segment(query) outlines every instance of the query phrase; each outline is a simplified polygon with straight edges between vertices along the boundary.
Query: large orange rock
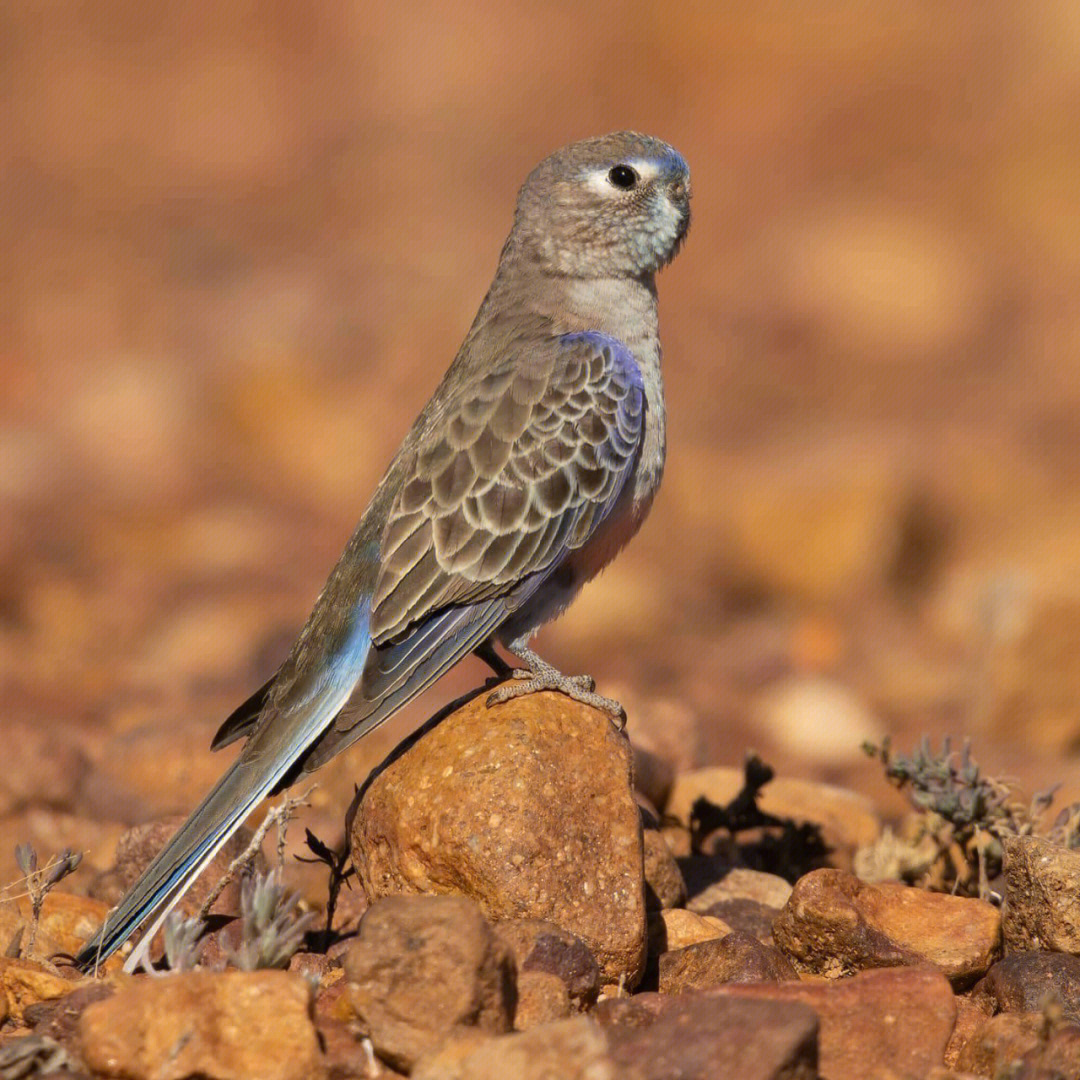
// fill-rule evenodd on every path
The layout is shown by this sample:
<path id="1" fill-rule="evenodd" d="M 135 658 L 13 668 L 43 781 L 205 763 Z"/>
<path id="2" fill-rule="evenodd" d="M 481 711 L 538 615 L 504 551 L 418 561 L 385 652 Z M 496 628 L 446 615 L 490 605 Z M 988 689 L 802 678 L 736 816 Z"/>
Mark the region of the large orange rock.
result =
<path id="1" fill-rule="evenodd" d="M 352 854 L 363 887 L 372 899 L 398 893 L 461 894 L 477 901 L 489 919 L 534 918 L 554 923 L 583 939 L 598 960 L 604 982 L 636 983 L 645 965 L 646 930 L 642 830 L 633 792 L 632 756 L 628 742 L 604 714 L 556 693 L 539 693 L 489 709 L 482 695 L 448 716 L 375 777 L 364 796 L 350 835 Z"/>
<path id="2" fill-rule="evenodd" d="M 281 971 L 229 972 L 216 973 L 197 971 L 160 978 L 131 977 L 111 997 L 88 1006 L 79 1020 L 79 1035 L 83 1059 L 95 1075 L 136 1080 L 183 1080 L 195 1076 L 210 1080 L 320 1080 L 326 1073 L 311 1013 L 311 987 L 302 976 Z"/>

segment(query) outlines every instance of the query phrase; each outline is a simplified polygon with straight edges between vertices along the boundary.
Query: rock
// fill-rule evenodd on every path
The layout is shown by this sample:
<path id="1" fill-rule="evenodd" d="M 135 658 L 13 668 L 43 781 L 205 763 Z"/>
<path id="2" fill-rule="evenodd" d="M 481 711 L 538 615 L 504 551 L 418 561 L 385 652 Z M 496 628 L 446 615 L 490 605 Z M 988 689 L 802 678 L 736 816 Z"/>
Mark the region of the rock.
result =
<path id="1" fill-rule="evenodd" d="M 672 909 L 654 913 L 649 920 L 649 955 L 655 955 L 684 948 L 702 942 L 720 938 L 731 932 L 731 928 L 721 920 L 713 916 L 703 916 L 681 909 Z"/>
<path id="2" fill-rule="evenodd" d="M 507 946 L 513 956 L 519 976 L 527 972 L 545 973 L 557 976 L 565 985 L 569 999 L 575 1009 L 585 1010 L 596 1002 L 600 981 L 599 967 L 587 946 L 573 934 L 543 920 L 511 919 L 494 924 L 495 933 Z"/>
<path id="3" fill-rule="evenodd" d="M 505 1042 L 505 1036 L 494 1036 L 486 1032 L 482 1032 L 475 1028 L 462 1028 L 451 1034 L 437 1050 L 423 1056 L 409 1075 L 415 1080 L 419 1077 L 427 1077 L 431 1080 L 469 1080 L 469 1075 L 464 1073 L 465 1063 L 474 1052 L 487 1044 L 497 1042 L 501 1045 Z"/>
<path id="4" fill-rule="evenodd" d="M 514 964 L 508 948 L 499 940 L 475 903 L 462 897 L 436 896 L 398 896 L 377 901 L 362 918 L 359 936 L 349 949 L 344 966 L 353 1007 L 370 1036 L 377 1054 L 396 1068 L 408 1071 L 420 1057 L 435 1050 L 448 1035 L 465 1026 L 474 1026 L 491 1033 L 509 1032 L 514 1009 Z"/>
<path id="5" fill-rule="evenodd" d="M 957 1057 L 956 1068 L 984 1077 L 995 1078 L 1006 1074 L 1010 1079 L 1018 1075 L 1020 1064 L 1027 1054 L 1038 1047 L 1044 1021 L 1041 1015 L 1033 1013 L 1004 1013 L 997 1016 L 986 1018 L 978 1029 L 968 1040 Z"/>
<path id="6" fill-rule="evenodd" d="M 76 1036 L 79 1020 L 84 1010 L 96 1001 L 104 1000 L 115 992 L 115 987 L 111 982 L 95 979 L 78 984 L 63 996 L 29 1005 L 24 1009 L 23 1020 L 39 1034 L 63 1044 L 71 1043 Z"/>
<path id="7" fill-rule="evenodd" d="M 731 1077 L 740 1080 L 817 1080 L 818 1022 L 812 1010 L 800 1004 L 714 998 L 701 991 L 670 997 L 650 993 L 605 1003 L 599 1018 L 608 1034 L 611 1056 L 617 1067 L 616 1076 L 630 1080 L 664 1080 L 668 1078 Z"/>
<path id="8" fill-rule="evenodd" d="M 1075 901 L 1080 892 L 1080 852 L 1069 850 L 1038 836 L 1004 837 L 1005 899 L 1003 909 L 1003 931 L 1007 951 L 1040 949 L 1080 955 L 1080 905 Z"/>
<path id="9" fill-rule="evenodd" d="M 675 769 L 672 763 L 649 750 L 636 744 L 631 738 L 633 752 L 635 789 L 647 798 L 653 807 L 662 807 L 666 802 L 675 778 Z"/>
<path id="10" fill-rule="evenodd" d="M 762 944 L 754 937 L 740 932 L 734 932 L 722 938 L 705 941 L 661 954 L 659 958 L 659 989 L 661 993 L 672 994 L 727 983 L 776 982 L 799 979 L 793 966 L 779 950 Z"/>
<path id="11" fill-rule="evenodd" d="M 353 1030 L 354 1025 L 334 1017 L 316 1015 L 315 1024 L 322 1052 L 328 1080 L 369 1080 L 377 1075 L 380 1080 L 386 1080 L 405 1075 L 374 1059 L 370 1044 Z"/>
<path id="12" fill-rule="evenodd" d="M 955 1066 L 961 1052 L 966 1044 L 985 1022 L 987 1014 L 968 997 L 958 996 L 956 1000 L 957 1018 L 944 1053 L 945 1066 L 951 1067 Z"/>
<path id="13" fill-rule="evenodd" d="M 759 797 L 758 806 L 765 813 L 802 823 L 806 822 L 820 825 L 825 842 L 838 851 L 852 854 L 859 848 L 874 843 L 881 831 L 881 822 L 873 805 L 869 800 L 846 789 L 804 780 L 778 777 L 766 784 Z M 701 796 L 716 805 L 725 806 L 742 790 L 745 776 L 742 768 L 708 767 L 678 774 L 665 812 L 686 823 L 694 803 Z"/>
<path id="14" fill-rule="evenodd" d="M 733 867 L 716 857 L 697 857 L 682 863 L 691 865 L 695 890 L 687 905 L 691 911 L 717 917 L 733 928 L 753 935 L 765 944 L 773 944 L 773 923 L 790 896 L 792 886 L 780 876 L 745 868 Z"/>
<path id="15" fill-rule="evenodd" d="M 585 1017 L 575 1017 L 518 1034 L 489 1040 L 464 1055 L 437 1055 L 419 1063 L 411 1074 L 412 1080 L 526 1080 L 614 1080 L 619 1075 L 609 1057 L 606 1039 L 598 1027 Z"/>
<path id="16" fill-rule="evenodd" d="M 643 831 L 643 846 L 646 907 L 649 911 L 683 906 L 686 896 L 686 888 L 681 871 L 662 834 L 658 829 L 645 827 Z"/>
<path id="17" fill-rule="evenodd" d="M 0 1001 L 6 1001 L 5 1015 L 21 1022 L 26 1009 L 44 1001 L 50 1001 L 71 993 L 76 985 L 33 960 L 0 957 Z"/>
<path id="18" fill-rule="evenodd" d="M 183 1080 L 196 1075 L 204 1080 L 312 1080 L 326 1076 L 317 1037 L 310 1015 L 311 991 L 304 978 L 281 971 L 227 972 L 215 973 L 196 971 L 155 979 L 133 977 L 125 979 L 113 997 L 88 1005 L 78 1022 L 82 1057 L 96 1075 L 134 1080 Z"/>
<path id="19" fill-rule="evenodd" d="M 933 1066 L 940 1066 L 957 1016 L 955 999 L 946 977 L 931 969 L 896 968 L 861 973 L 849 978 L 824 982 L 731 984 L 695 992 L 711 999 L 733 997 L 776 1003 L 800 1002 L 811 1007 L 820 1019 L 820 1073 L 831 1080 L 878 1080 L 883 1077 L 922 1078 Z"/>
<path id="20" fill-rule="evenodd" d="M 792 959 L 799 970 L 832 977 L 867 968 L 931 963 L 961 987 L 984 973 L 1000 953 L 1000 916 L 998 910 L 984 901 L 934 893 L 896 883 L 868 884 L 843 871 L 826 869 L 811 872 L 799 880 L 773 928 L 776 942 Z"/>
<path id="21" fill-rule="evenodd" d="M 687 905 L 690 910 L 707 915 L 713 906 L 730 901 L 751 901 L 778 911 L 784 907 L 791 895 L 792 887 L 785 879 L 776 875 L 740 867 L 732 867 L 725 870 L 720 878 L 711 880 L 707 886 L 694 892 Z"/>
<path id="22" fill-rule="evenodd" d="M 352 855 L 361 883 L 370 897 L 422 892 L 457 893 L 476 900 L 490 919 L 529 917 L 546 919 L 574 933 L 589 945 L 606 979 L 635 985 L 644 967 L 645 919 L 642 838 L 637 806 L 633 798 L 631 753 L 627 742 L 604 714 L 547 691 L 488 708 L 482 695 L 444 719 L 375 777 L 364 796 L 351 833 Z"/>
<path id="23" fill-rule="evenodd" d="M 91 896 L 105 903 L 106 909 L 118 903 L 145 868 L 172 837 L 185 819 L 182 815 L 135 826 L 126 831 L 118 841 L 114 865 L 96 877 L 89 888 Z M 253 833 L 242 826 L 226 843 L 179 902 L 178 909 L 189 915 L 195 914 L 227 870 L 231 862 L 249 846 Z M 237 915 L 240 909 L 241 878 L 236 878 L 226 887 L 210 909 L 212 914 Z M 265 862 L 260 853 L 255 860 L 256 869 L 265 870 Z"/>
<path id="24" fill-rule="evenodd" d="M 993 965 L 987 974 L 972 990 L 972 999 L 988 1013 L 1007 1012 L 1038 1012 L 1048 997 L 1052 996 L 1061 1008 L 1064 1019 L 1080 1024 L 1080 958 L 1066 954 L 1040 951 L 1011 954 Z"/>
<path id="25" fill-rule="evenodd" d="M 517 978 L 517 1001 L 514 1017 L 514 1028 L 518 1031 L 526 1031 L 544 1024 L 567 1018 L 571 1015 L 571 1004 L 566 985 L 557 975 L 542 971 L 520 971 Z"/>
<path id="26" fill-rule="evenodd" d="M 33 951 L 36 957 L 47 957 L 60 953 L 74 955 L 101 925 L 109 911 L 109 905 L 96 900 L 54 890 L 45 896 Z M 29 926 L 32 914 L 29 897 L 21 896 L 16 899 L 0 903 L 0 951 L 6 948 L 16 934 L 22 931 L 21 943 L 24 949 L 29 939 Z"/>
<path id="27" fill-rule="evenodd" d="M 883 733 L 881 722 L 852 690 L 840 683 L 820 675 L 810 676 L 788 676 L 763 691 L 755 702 L 755 727 L 770 737 L 774 745 L 783 746 L 800 760 L 817 765 L 832 766 L 859 761 L 862 756 L 861 746 L 868 741 L 876 743 Z"/>

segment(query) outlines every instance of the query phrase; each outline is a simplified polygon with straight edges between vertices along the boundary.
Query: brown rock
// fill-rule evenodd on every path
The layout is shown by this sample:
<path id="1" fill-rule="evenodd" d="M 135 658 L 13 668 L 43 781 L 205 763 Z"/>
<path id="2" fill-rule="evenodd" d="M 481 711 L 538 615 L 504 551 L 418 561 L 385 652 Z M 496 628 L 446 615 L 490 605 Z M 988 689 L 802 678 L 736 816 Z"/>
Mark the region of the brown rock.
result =
<path id="1" fill-rule="evenodd" d="M 874 842 L 881 832 L 881 823 L 873 804 L 867 799 L 848 790 L 819 783 L 789 778 L 775 778 L 763 788 L 757 804 L 763 812 L 798 822 L 808 822 L 820 825 L 825 841 L 833 848 L 850 852 Z M 743 770 L 729 767 L 708 767 L 678 774 L 666 811 L 683 822 L 688 821 L 691 809 L 697 798 L 704 797 L 716 805 L 727 805 L 742 789 L 745 777 Z"/>
<path id="2" fill-rule="evenodd" d="M 607 979 L 634 985 L 643 970 L 645 951 L 644 879 L 641 828 L 632 789 L 630 746 L 605 715 L 556 693 L 538 693 L 489 709 L 482 695 L 443 720 L 376 776 L 365 794 L 351 834 L 352 855 L 365 891 L 372 897 L 419 892 L 456 893 L 474 898 L 492 920 L 522 916 L 546 919 L 574 933 L 588 944 Z"/>
<path id="3" fill-rule="evenodd" d="M 601 1030 L 586 1017 L 575 1017 L 517 1034 L 485 1041 L 470 1051 L 461 1054 L 455 1046 L 447 1053 L 435 1054 L 419 1062 L 411 1074 L 412 1080 L 555 1080 L 615 1080 L 619 1075 L 608 1054 L 607 1042 Z"/>
<path id="4" fill-rule="evenodd" d="M 634 777 L 636 790 L 646 797 L 653 807 L 660 807 L 665 804 L 675 779 L 675 768 L 671 762 L 648 749 L 639 745 L 631 738 L 634 762 Z"/>
<path id="5" fill-rule="evenodd" d="M 654 913 L 649 920 L 649 954 L 656 955 L 684 948 L 698 943 L 720 938 L 731 932 L 731 928 L 721 920 L 712 916 L 701 916 L 683 909 L 671 909 Z"/>
<path id="6" fill-rule="evenodd" d="M 38 1003 L 62 997 L 75 989 L 75 984 L 52 971 L 43 965 L 31 960 L 6 957 L 0 957 L 0 998 L 6 1001 L 5 1015 L 22 1021 L 26 1009 Z"/>
<path id="7" fill-rule="evenodd" d="M 149 863 L 173 836 L 185 819 L 182 815 L 135 826 L 125 832 L 118 841 L 114 866 L 96 876 L 90 887 L 91 896 L 103 902 L 107 908 L 117 904 Z M 254 834 L 242 826 L 227 842 L 179 902 L 178 909 L 189 915 L 196 912 L 227 870 L 231 862 L 247 848 Z M 239 915 L 241 879 L 237 878 L 226 887 L 210 909 L 212 914 Z M 257 869 L 266 869 L 260 853 L 255 864 Z"/>
<path id="8" fill-rule="evenodd" d="M 312 1080 L 326 1076 L 316 1033 L 310 1014 L 310 987 L 302 977 L 279 971 L 209 973 L 198 971 L 157 979 L 127 978 L 112 997 L 88 1006 L 78 1021 L 82 1057 L 95 1074 L 127 1080 L 183 1080 L 196 1076 L 209 1080 Z"/>
<path id="9" fill-rule="evenodd" d="M 67 893 L 52 891 L 45 897 L 33 951 L 36 957 L 47 957 L 60 953 L 74 955 L 98 928 L 108 914 L 109 905 L 96 900 Z M 32 914 L 29 897 L 22 896 L 0 903 L 0 949 L 5 948 L 17 933 L 22 930 L 21 944 L 24 949 L 29 940 L 29 926 Z"/>
<path id="10" fill-rule="evenodd" d="M 565 983 L 556 975 L 541 971 L 520 971 L 517 978 L 517 1003 L 514 1015 L 514 1028 L 518 1031 L 526 1031 L 544 1024 L 567 1018 L 571 1015 L 571 1004 Z"/>
<path id="11" fill-rule="evenodd" d="M 611 1056 L 618 1067 L 617 1076 L 629 1080 L 664 1080 L 668 1078 L 729 1077 L 744 1080 L 817 1080 L 817 1022 L 812 1010 L 800 1004 L 715 998 L 699 991 L 671 997 L 648 993 L 605 1003 L 598 1017 L 608 1034 Z"/>
<path id="12" fill-rule="evenodd" d="M 34 1029 L 35 1033 L 52 1039 L 59 1043 L 70 1043 L 76 1035 L 79 1019 L 85 1009 L 96 1001 L 104 1000 L 115 992 L 115 986 L 105 980 L 95 979 L 85 981 L 60 997 L 29 1005 L 25 1008 L 23 1018 L 25 1023 Z"/>
<path id="13" fill-rule="evenodd" d="M 644 869 L 646 905 L 648 911 L 680 907 L 686 899 L 686 887 L 680 869 L 663 836 L 658 829 L 646 827 L 643 831 Z"/>
<path id="14" fill-rule="evenodd" d="M 824 982 L 731 984 L 696 993 L 712 998 L 732 996 L 774 1002 L 801 1002 L 811 1007 L 820 1019 L 820 1072 L 831 1080 L 878 1080 L 882 1077 L 923 1078 L 932 1067 L 943 1065 L 944 1054 L 957 1016 L 955 999 L 946 977 L 930 969 L 900 968 L 860 973 L 850 978 Z"/>
<path id="15" fill-rule="evenodd" d="M 945 1050 L 944 1061 L 946 1066 L 954 1067 L 965 1045 L 975 1035 L 987 1018 L 987 1013 L 969 998 L 959 995 L 956 999 L 957 1011 L 957 1019 Z"/>
<path id="16" fill-rule="evenodd" d="M 786 880 L 776 875 L 740 867 L 726 867 L 720 876 L 710 879 L 709 884 L 694 892 L 686 905 L 690 910 L 707 915 L 715 905 L 732 901 L 751 901 L 778 911 L 784 907 L 791 895 L 792 887 Z"/>
<path id="17" fill-rule="evenodd" d="M 798 979 L 798 973 L 780 950 L 761 944 L 755 937 L 739 932 L 733 932 L 722 938 L 706 941 L 661 954 L 659 958 L 659 989 L 661 993 L 671 994 L 727 983 L 777 982 Z"/>
<path id="18" fill-rule="evenodd" d="M 1064 1018 L 1075 1023 L 1080 1021 L 1080 958 L 1066 954 L 1042 951 L 1013 953 L 997 962 L 974 988 L 971 996 L 987 1013 L 1008 1012 L 1038 1012 L 1048 998 L 1054 998 L 1061 1010 Z"/>
<path id="19" fill-rule="evenodd" d="M 354 1010 L 369 1034 L 378 1056 L 407 1072 L 421 1056 L 436 1049 L 447 1036 L 463 1026 L 474 1026 L 493 1034 L 510 1030 L 514 1007 L 514 965 L 509 951 L 494 933 L 475 903 L 460 897 L 399 897 L 389 897 L 373 904 L 361 921 L 359 936 L 350 948 L 344 964 Z"/>
<path id="20" fill-rule="evenodd" d="M 1043 1019 L 1040 1015 L 1028 1013 L 1020 1014 L 1008 1013 L 985 1019 L 960 1051 L 956 1061 L 956 1068 L 984 1077 L 996 1078 L 1005 1070 L 1020 1062 L 1027 1053 L 1039 1045 L 1039 1033 L 1043 1026 Z"/>
<path id="21" fill-rule="evenodd" d="M 469 1076 L 463 1070 L 468 1059 L 479 1047 L 498 1041 L 500 1045 L 504 1042 L 504 1036 L 496 1036 L 475 1028 L 460 1028 L 450 1035 L 438 1049 L 423 1056 L 409 1075 L 413 1079 L 426 1077 L 430 1080 L 469 1080 Z"/>
<path id="22" fill-rule="evenodd" d="M 931 963 L 958 985 L 969 983 L 985 972 L 1000 953 L 1000 918 L 998 910 L 984 901 L 933 893 L 895 883 L 868 884 L 843 871 L 826 869 L 811 872 L 797 882 L 787 905 L 773 925 L 775 940 L 801 970 L 831 977 L 866 968 Z"/>
<path id="23" fill-rule="evenodd" d="M 1041 836 L 1005 837 L 1003 842 L 1004 854 L 1005 900 L 1002 913 L 1005 943 L 1008 950 L 1042 949 L 1080 955 L 1080 907 L 1075 900 L 1080 894 L 1080 853 L 1062 847 Z"/>
<path id="24" fill-rule="evenodd" d="M 575 1009 L 586 1009 L 596 1002 L 600 980 L 599 967 L 587 946 L 573 934 L 543 920 L 511 919 L 494 924 L 495 933 L 511 950 L 519 975 L 526 972 L 539 972 L 555 975 L 564 983 L 570 1001 Z"/>

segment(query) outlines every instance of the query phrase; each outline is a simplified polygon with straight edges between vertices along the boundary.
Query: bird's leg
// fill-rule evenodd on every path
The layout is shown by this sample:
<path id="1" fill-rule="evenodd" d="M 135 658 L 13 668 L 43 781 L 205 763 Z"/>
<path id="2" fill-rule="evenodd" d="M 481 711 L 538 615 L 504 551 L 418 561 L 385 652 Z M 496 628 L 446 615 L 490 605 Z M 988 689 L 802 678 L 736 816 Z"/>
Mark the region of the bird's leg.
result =
<path id="1" fill-rule="evenodd" d="M 567 676 L 533 652 L 524 641 L 514 641 L 506 647 L 529 667 L 510 671 L 510 680 L 499 687 L 487 697 L 488 707 L 519 697 L 540 691 L 549 690 L 560 692 L 575 700 L 608 713 L 618 730 L 622 730 L 626 722 L 626 714 L 620 703 L 595 692 L 595 682 L 589 675 Z M 491 664 L 487 656 L 481 657 Z"/>
<path id="2" fill-rule="evenodd" d="M 514 670 L 495 650 L 493 643 L 489 638 L 473 650 L 475 655 L 490 667 L 498 679 L 503 680 L 514 677 Z"/>

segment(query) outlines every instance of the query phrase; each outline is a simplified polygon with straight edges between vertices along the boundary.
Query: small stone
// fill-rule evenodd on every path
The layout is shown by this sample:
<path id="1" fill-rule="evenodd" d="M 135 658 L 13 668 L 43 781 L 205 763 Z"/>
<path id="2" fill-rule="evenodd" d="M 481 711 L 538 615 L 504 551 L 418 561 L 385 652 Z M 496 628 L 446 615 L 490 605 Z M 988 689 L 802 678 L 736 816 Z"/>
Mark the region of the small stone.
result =
<path id="1" fill-rule="evenodd" d="M 1044 838 L 1035 836 L 1004 837 L 1004 857 L 1005 897 L 1003 909 L 1003 930 L 1007 951 L 1038 949 L 1080 955 L 1080 906 L 1076 903 L 1080 892 L 1080 853 L 1060 846 Z"/>
<path id="2" fill-rule="evenodd" d="M 575 1009 L 585 1010 L 596 1002 L 600 981 L 599 967 L 585 943 L 571 933 L 543 920 L 521 919 L 508 919 L 494 925 L 495 933 L 509 948 L 514 958 L 519 975 L 526 972 L 540 972 L 555 975 L 564 982 L 570 1002 Z"/>
<path id="3" fill-rule="evenodd" d="M 706 941 L 661 954 L 659 958 L 659 991 L 669 994 L 728 983 L 776 982 L 799 979 L 793 966 L 779 950 L 762 944 L 753 936 L 739 932 L 733 932 L 722 938 Z"/>
<path id="4" fill-rule="evenodd" d="M 933 1066 L 940 1066 L 957 1016 L 956 1001 L 946 977 L 931 969 L 897 968 L 859 973 L 849 978 L 821 982 L 732 984 L 695 992 L 713 999 L 723 997 L 750 998 L 771 1003 L 801 1002 L 811 1007 L 820 1019 L 820 1072 L 822 1077 L 840 1078 L 923 1077 Z"/>
<path id="5" fill-rule="evenodd" d="M 648 911 L 680 907 L 686 899 L 686 888 L 681 871 L 661 832 L 655 828 L 645 828 L 643 832 L 644 866 L 646 906 Z"/>
<path id="6" fill-rule="evenodd" d="M 353 824 L 350 847 L 363 889 L 372 899 L 399 893 L 454 893 L 474 898 L 492 921 L 522 916 L 546 919 L 576 934 L 589 946 L 606 979 L 634 986 L 643 971 L 646 945 L 642 836 L 632 785 L 632 756 L 626 737 L 615 730 L 607 715 L 554 692 L 542 692 L 488 708 L 483 694 L 442 720 L 381 771 L 369 785 Z"/>
<path id="7" fill-rule="evenodd" d="M 631 739 L 633 749 L 635 789 L 649 800 L 653 807 L 659 807 L 665 804 L 675 779 L 675 769 L 671 762 L 651 751 L 638 745 Z"/>
<path id="8" fill-rule="evenodd" d="M 1026 1053 L 1038 1045 L 1043 1019 L 1038 1013 L 1004 1013 L 997 1016 L 986 1018 L 960 1051 L 955 1064 L 957 1070 L 971 1072 L 979 1076 L 995 1078 L 1021 1060 Z"/>
<path id="9" fill-rule="evenodd" d="M 87 980 L 62 996 L 27 1006 L 24 1011 L 23 1021 L 34 1029 L 35 1033 L 65 1044 L 71 1042 L 76 1036 L 79 1020 L 84 1010 L 91 1004 L 111 996 L 115 991 L 115 986 L 104 980 Z"/>
<path id="10" fill-rule="evenodd" d="M 461 1054 L 456 1046 L 432 1055 L 419 1062 L 411 1074 L 412 1080 L 565 1080 L 616 1080 L 620 1076 L 609 1056 L 607 1040 L 596 1024 L 584 1017 L 575 1017 L 539 1027 L 523 1033 L 487 1040 L 472 1050 Z"/>
<path id="11" fill-rule="evenodd" d="M 101 925 L 109 911 L 109 905 L 93 899 L 53 890 L 45 896 L 33 951 L 36 957 L 46 958 L 58 953 L 74 955 Z M 23 949 L 29 943 L 29 930 L 32 912 L 28 896 L 0 903 L 0 951 L 6 948 L 16 934 L 22 932 L 21 942 Z"/>
<path id="12" fill-rule="evenodd" d="M 843 871 L 826 869 L 810 872 L 797 882 L 790 899 L 773 926 L 776 943 L 790 956 L 799 970 L 833 977 L 868 968 L 932 963 L 958 986 L 967 985 L 983 974 L 1000 954 L 1000 912 L 990 904 L 978 900 L 934 893 L 896 883 L 868 884 Z"/>
<path id="13" fill-rule="evenodd" d="M 707 915 L 714 905 L 729 901 L 751 901 L 780 911 L 791 897 L 792 887 L 786 880 L 776 875 L 740 867 L 732 867 L 724 870 L 723 875 L 692 895 L 687 905 L 690 910 Z"/>
<path id="14" fill-rule="evenodd" d="M 670 1078 L 737 1078 L 741 1080 L 817 1080 L 818 1022 L 812 1010 L 802 1004 L 715 998 L 701 991 L 668 997 L 651 993 L 608 1003 L 598 1018 L 608 1034 L 611 1056 L 618 1067 L 617 1076 L 629 1080 L 666 1080 Z"/>
<path id="15" fill-rule="evenodd" d="M 117 846 L 114 865 L 97 876 L 90 886 L 90 896 L 104 902 L 107 909 L 118 903 L 128 891 L 142 872 L 171 839 L 186 818 L 179 815 L 132 827 L 121 836 Z M 230 838 L 178 903 L 179 910 L 188 915 L 194 915 L 227 870 L 231 862 L 246 850 L 254 834 L 242 826 Z M 241 881 L 235 878 L 223 891 L 211 908 L 211 914 L 239 915 Z M 260 852 L 255 861 L 255 869 L 266 869 Z"/>
<path id="16" fill-rule="evenodd" d="M 0 957 L 0 996 L 7 1001 L 6 1016 L 22 1021 L 25 1010 L 39 1003 L 59 998 L 72 992 L 76 985 L 33 960 Z"/>
<path id="17" fill-rule="evenodd" d="M 946 1066 L 955 1067 L 960 1054 L 967 1043 L 979 1030 L 987 1018 L 987 1013 L 969 997 L 959 996 L 956 998 L 957 1012 L 957 1019 L 945 1050 L 944 1061 Z"/>
<path id="18" fill-rule="evenodd" d="M 1012 953 L 993 965 L 987 974 L 972 990 L 972 999 L 981 1005 L 986 1013 L 1009 1012 L 1038 1012 L 1051 996 L 1059 1005 L 1066 1020 L 1080 1024 L 1080 958 L 1067 954 L 1042 951 Z"/>
<path id="19" fill-rule="evenodd" d="M 731 932 L 731 928 L 721 920 L 712 916 L 701 916 L 683 909 L 672 909 L 653 913 L 649 920 L 649 953 L 653 956 L 687 947 L 702 942 L 720 938 Z"/>
<path id="20" fill-rule="evenodd" d="M 300 976 L 281 971 L 217 972 L 195 971 L 157 979 L 132 977 L 125 979 L 113 996 L 88 1006 L 78 1022 L 82 1057 L 95 1075 L 133 1080 L 183 1080 L 196 1076 L 206 1080 L 314 1080 L 325 1077 L 325 1069 L 310 1012 L 310 985 Z"/>
<path id="21" fill-rule="evenodd" d="M 373 904 L 361 921 L 359 935 L 346 956 L 345 967 L 353 1008 L 370 1036 L 377 1054 L 396 1068 L 408 1071 L 421 1056 L 436 1049 L 447 1036 L 462 1026 L 475 1026 L 492 1034 L 510 1030 L 514 1004 L 514 960 L 474 902 L 461 897 L 389 897 Z"/>
<path id="22" fill-rule="evenodd" d="M 521 971 L 517 978 L 517 1003 L 514 1015 L 514 1028 L 518 1031 L 526 1031 L 544 1024 L 567 1018 L 571 1015 L 571 1004 L 565 983 L 556 975 L 542 971 Z"/>

